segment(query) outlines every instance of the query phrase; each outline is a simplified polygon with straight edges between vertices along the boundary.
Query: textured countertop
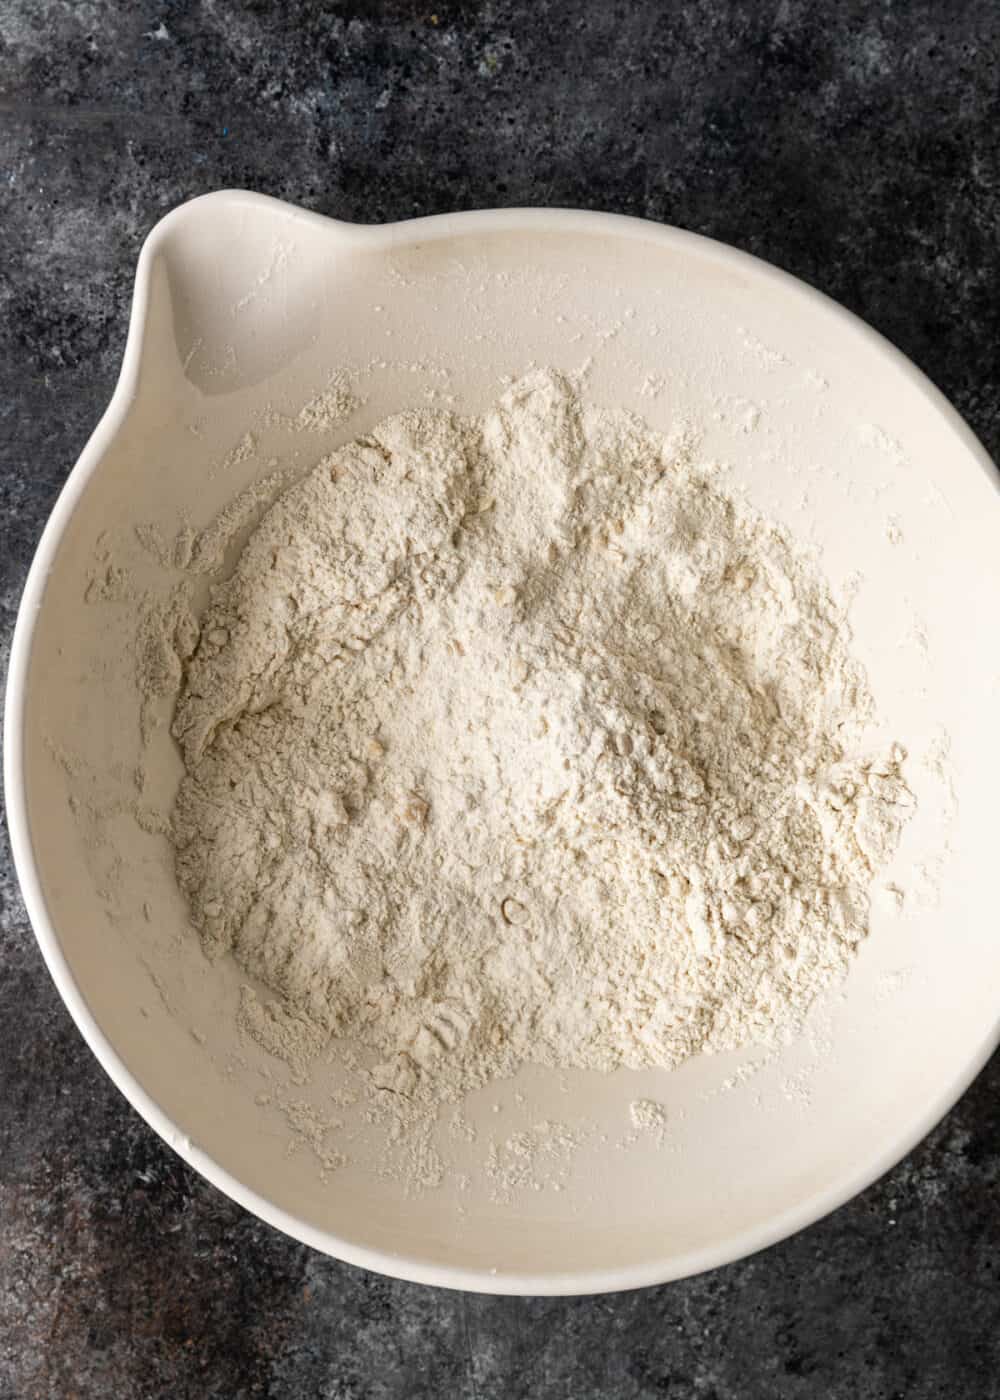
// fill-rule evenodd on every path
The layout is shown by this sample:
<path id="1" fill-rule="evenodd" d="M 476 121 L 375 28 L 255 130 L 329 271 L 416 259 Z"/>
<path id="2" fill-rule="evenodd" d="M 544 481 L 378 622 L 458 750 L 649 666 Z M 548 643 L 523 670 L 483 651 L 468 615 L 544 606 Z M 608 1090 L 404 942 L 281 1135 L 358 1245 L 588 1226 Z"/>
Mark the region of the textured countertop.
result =
<path id="1" fill-rule="evenodd" d="M 675 223 L 740 245 L 803 277 L 860 313 L 912 357 L 957 405 L 995 457 L 1000 449 L 1000 11 L 992 0 L 911 3 L 585 3 L 557 0 L 302 3 L 2 0 L 0 21 L 0 642 L 7 643 L 28 562 L 55 496 L 112 390 L 123 346 L 134 262 L 144 233 L 176 202 L 218 187 L 247 186 L 347 219 L 378 221 L 450 209 L 543 204 L 608 209 Z M 924 1144 L 886 1178 L 832 1217 L 766 1253 L 691 1281 L 625 1295 L 573 1300 L 474 1298 L 387 1280 L 328 1260 L 262 1226 L 188 1170 L 139 1120 L 96 1065 L 59 1001 L 36 949 L 5 853 L 0 866 L 0 1400 L 40 1397 L 322 1397 L 326 1400 L 385 1400 L 389 1397 L 667 1397 L 671 1400 L 971 1400 L 1000 1394 L 1000 1057 Z"/>

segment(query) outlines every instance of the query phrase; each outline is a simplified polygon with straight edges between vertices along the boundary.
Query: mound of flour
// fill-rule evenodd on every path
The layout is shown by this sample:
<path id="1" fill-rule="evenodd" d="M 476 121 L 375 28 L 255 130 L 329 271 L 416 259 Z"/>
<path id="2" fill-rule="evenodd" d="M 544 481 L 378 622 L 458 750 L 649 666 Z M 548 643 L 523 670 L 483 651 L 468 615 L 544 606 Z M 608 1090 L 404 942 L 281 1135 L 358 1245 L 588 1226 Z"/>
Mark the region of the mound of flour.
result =
<path id="1" fill-rule="evenodd" d="M 863 740 L 872 709 L 864 678 L 850 656 L 846 623 L 820 579 L 780 529 L 733 503 L 696 464 L 684 432 L 665 439 L 629 413 L 584 406 L 571 382 L 547 370 L 518 381 L 481 419 L 426 409 L 404 413 L 334 454 L 274 503 L 248 542 L 230 579 L 215 588 L 184 670 L 173 726 L 186 766 L 171 820 L 177 875 L 208 954 L 229 953 L 276 994 L 269 1024 L 308 1050 L 345 1035 L 371 1050 L 375 1084 L 417 1100 L 452 1098 L 527 1061 L 561 1067 L 676 1066 L 694 1053 L 768 1041 L 796 1026 L 821 989 L 842 974 L 867 928 L 869 884 L 894 847 L 912 799 L 900 773 L 901 749 L 870 753 Z"/>

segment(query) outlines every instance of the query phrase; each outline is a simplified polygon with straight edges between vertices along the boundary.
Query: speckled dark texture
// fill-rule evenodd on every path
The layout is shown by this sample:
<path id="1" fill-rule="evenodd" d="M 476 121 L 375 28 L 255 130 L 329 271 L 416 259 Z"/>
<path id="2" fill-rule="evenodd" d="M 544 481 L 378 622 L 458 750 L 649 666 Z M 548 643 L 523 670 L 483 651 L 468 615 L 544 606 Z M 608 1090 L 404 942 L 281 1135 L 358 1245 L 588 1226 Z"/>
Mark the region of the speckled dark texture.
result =
<path id="1" fill-rule="evenodd" d="M 954 400 L 995 455 L 1000 447 L 1000 68 L 1000 10 L 992 0 L 909 3 L 585 3 L 551 0 L 468 3 L 157 3 L 113 0 L 3 0 L 0 4 L 0 637 L 6 641 L 30 555 L 57 491 L 112 389 L 123 344 L 133 264 L 144 232 L 177 201 L 220 186 L 248 186 L 349 219 L 374 220 L 494 204 L 576 205 L 646 215 L 727 239 L 797 273 L 857 310 L 910 354 Z M 375 1400 L 391 1397 L 668 1397 L 672 1400 L 969 1400 L 1000 1396 L 1000 1064 L 996 1058 L 944 1124 L 899 1169 L 833 1217 L 761 1256 L 690 1282 L 619 1297 L 544 1301 L 469 1298 L 380 1279 L 323 1259 L 258 1224 L 188 1171 L 138 1120 L 93 1062 L 51 987 L 5 861 L 0 864 L 0 1398 L 304 1397 Z"/>

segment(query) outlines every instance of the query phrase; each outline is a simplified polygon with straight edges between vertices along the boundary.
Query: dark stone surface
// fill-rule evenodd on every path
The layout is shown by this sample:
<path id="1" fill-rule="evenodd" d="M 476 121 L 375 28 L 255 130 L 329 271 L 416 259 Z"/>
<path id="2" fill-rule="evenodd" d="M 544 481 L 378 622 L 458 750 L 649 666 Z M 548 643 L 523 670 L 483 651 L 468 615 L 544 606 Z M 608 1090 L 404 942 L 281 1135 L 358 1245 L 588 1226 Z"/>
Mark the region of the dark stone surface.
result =
<path id="1" fill-rule="evenodd" d="M 113 387 L 124 338 L 133 264 L 144 232 L 177 201 L 214 188 L 245 185 L 347 218 L 374 221 L 454 208 L 531 203 L 605 208 L 666 220 L 737 243 L 797 273 L 857 310 L 911 355 L 952 398 L 995 455 L 1000 447 L 1000 149 L 999 10 L 993 0 L 816 6 L 806 0 L 694 4 L 500 0 L 496 3 L 187 3 L 105 0 L 3 0 L 0 4 L 0 637 L 8 638 L 26 567 L 52 501 Z M 134 1116 L 86 1051 L 44 972 L 6 861 L 0 868 L 0 1397 L 316 1397 L 363 1400 L 397 1397 L 668 1397 L 672 1400 L 972 1400 L 1000 1395 L 1000 1062 L 996 1058 L 952 1114 L 905 1163 L 837 1215 L 763 1255 L 692 1281 L 630 1295 L 578 1300 L 510 1300 L 461 1296 L 385 1280 L 326 1260 L 261 1226 L 187 1170 Z"/>

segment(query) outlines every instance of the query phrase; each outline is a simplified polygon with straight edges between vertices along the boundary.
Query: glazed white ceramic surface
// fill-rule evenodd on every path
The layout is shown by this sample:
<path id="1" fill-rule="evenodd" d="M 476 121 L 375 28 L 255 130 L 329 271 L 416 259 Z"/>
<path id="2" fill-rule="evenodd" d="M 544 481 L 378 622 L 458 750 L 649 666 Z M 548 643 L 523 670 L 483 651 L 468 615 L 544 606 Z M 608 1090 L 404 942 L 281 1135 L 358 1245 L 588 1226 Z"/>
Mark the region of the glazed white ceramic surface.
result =
<path id="1" fill-rule="evenodd" d="M 1000 528 L 995 471 L 966 426 L 922 375 L 878 335 L 815 291 L 743 253 L 677 230 L 612 216 L 547 210 L 471 213 L 370 228 L 345 225 L 254 195 L 231 191 L 199 199 L 172 212 L 152 231 L 139 260 L 129 338 L 118 388 L 55 506 L 30 573 L 15 634 L 7 696 L 5 762 L 11 836 L 26 903 L 49 969 L 81 1032 L 113 1080 L 150 1125 L 215 1185 L 272 1225 L 327 1253 L 392 1275 L 464 1289 L 517 1293 L 597 1292 L 668 1280 L 734 1259 L 799 1229 L 855 1194 L 917 1142 L 956 1099 L 998 1042 L 997 838 Z M 534 1070 L 475 1095 L 466 1110 L 478 1137 L 464 1147 L 470 1179 L 419 1193 L 375 1170 L 376 1144 L 357 1143 L 349 1166 L 324 1178 L 314 1153 L 290 1149 L 289 1124 L 265 1089 L 287 1079 L 286 1068 L 237 1036 L 234 1013 L 242 976 L 228 963 L 209 968 L 186 921 L 164 838 L 137 825 L 129 806 L 167 812 L 180 767 L 165 728 L 151 741 L 144 792 L 133 777 L 140 759 L 134 606 L 87 587 L 113 561 L 153 595 L 177 582 L 138 545 L 134 526 L 156 522 L 169 539 L 187 522 L 197 530 L 276 458 L 294 472 L 392 411 L 429 402 L 478 411 L 532 362 L 583 371 L 591 400 L 629 406 L 663 429 L 682 417 L 704 429 L 704 455 L 724 463 L 730 484 L 813 546 L 834 586 L 851 590 L 856 644 L 879 701 L 883 735 L 904 743 L 920 808 L 885 879 L 907 890 L 902 917 L 876 899 L 871 933 L 842 992 L 819 1009 L 808 1034 L 766 1062 L 760 1051 L 693 1061 L 677 1072 L 557 1075 Z M 503 1198 L 483 1168 L 489 1143 L 547 1120 L 567 1124 L 581 1143 L 557 1172 Z M 364 404 L 335 434 L 279 431 L 267 411 L 293 413 L 341 367 L 353 374 Z M 633 1133 L 628 1105 L 641 1096 L 666 1105 L 664 1140 Z M 300 1088 L 320 1104 L 322 1083 Z"/>

